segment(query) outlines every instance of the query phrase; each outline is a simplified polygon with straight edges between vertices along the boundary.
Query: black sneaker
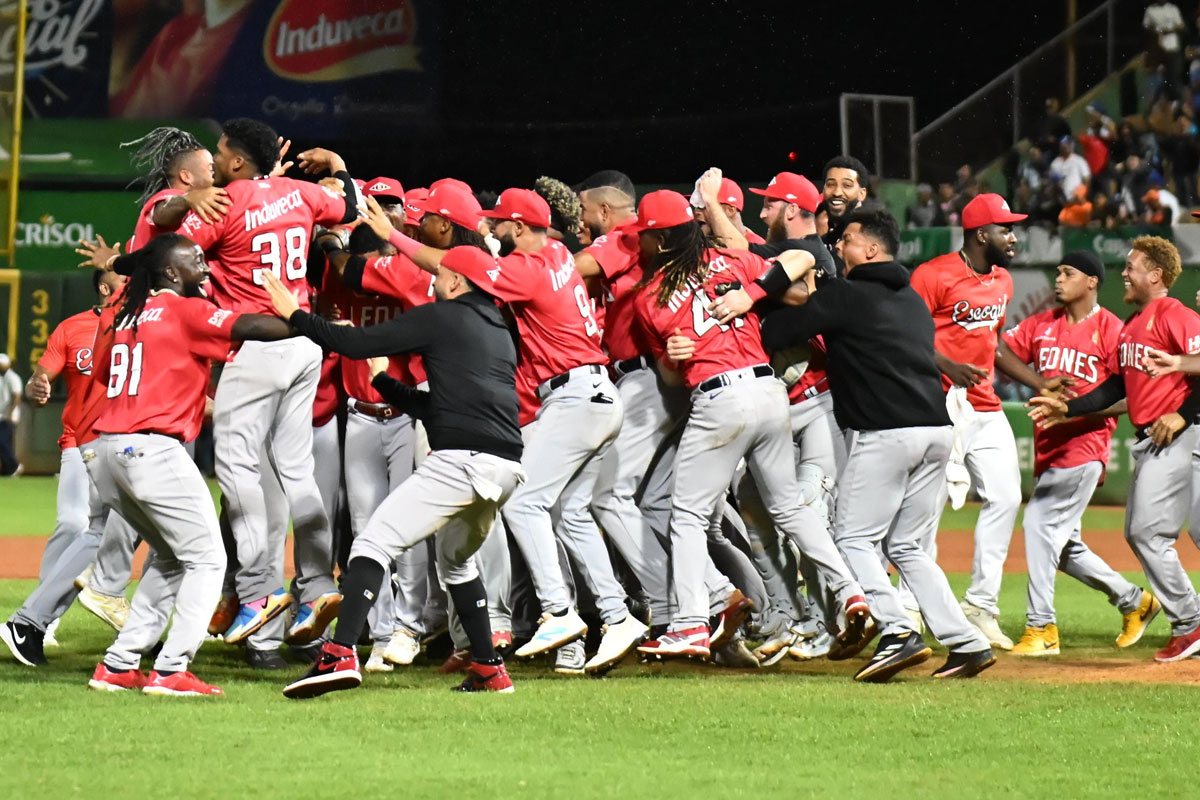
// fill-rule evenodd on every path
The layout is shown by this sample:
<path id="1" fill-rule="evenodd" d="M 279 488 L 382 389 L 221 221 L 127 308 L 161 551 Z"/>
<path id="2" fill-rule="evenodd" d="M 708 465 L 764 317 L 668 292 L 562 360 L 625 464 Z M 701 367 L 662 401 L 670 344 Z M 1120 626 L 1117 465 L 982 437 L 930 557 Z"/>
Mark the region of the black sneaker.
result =
<path id="1" fill-rule="evenodd" d="M 0 627 L 0 637 L 13 655 L 19 662 L 27 666 L 36 667 L 47 663 L 43 649 L 44 632 L 28 624 L 9 622 Z"/>
<path id="2" fill-rule="evenodd" d="M 277 649 L 266 650 L 247 647 L 245 657 L 247 664 L 256 670 L 281 670 L 286 669 L 290 666 Z"/>
<path id="3" fill-rule="evenodd" d="M 945 663 L 937 670 L 932 673 L 933 678 L 972 678 L 995 663 L 996 659 L 991 649 L 985 649 L 980 651 L 966 652 L 950 652 Z"/>
<path id="4" fill-rule="evenodd" d="M 932 655 L 932 650 L 926 645 L 921 636 L 913 632 L 898 634 L 882 636 L 879 641 L 875 653 L 865 666 L 854 677 L 855 681 L 881 683 L 886 682 L 902 670 L 924 662 Z"/>

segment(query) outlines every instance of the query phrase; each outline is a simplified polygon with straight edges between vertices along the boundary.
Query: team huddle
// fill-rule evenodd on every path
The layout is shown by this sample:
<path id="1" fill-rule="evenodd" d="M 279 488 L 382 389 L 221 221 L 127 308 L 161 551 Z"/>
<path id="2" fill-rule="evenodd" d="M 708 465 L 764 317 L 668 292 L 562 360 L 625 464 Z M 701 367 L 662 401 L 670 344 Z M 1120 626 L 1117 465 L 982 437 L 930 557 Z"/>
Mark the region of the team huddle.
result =
<path id="1" fill-rule="evenodd" d="M 880 683 L 931 658 L 925 629 L 950 651 L 934 678 L 971 678 L 995 663 L 995 648 L 1030 657 L 1060 653 L 1053 589 L 1059 569 L 1109 598 L 1118 648 L 1134 645 L 1161 610 L 1173 628 L 1156 661 L 1179 661 L 1200 651 L 1200 601 L 1173 548 L 1190 510 L 1197 432 L 1200 317 L 1168 294 L 1181 269 L 1178 251 L 1160 237 L 1135 239 L 1121 275 L 1134 314 L 1124 323 L 1096 302 L 1106 270 L 1093 252 L 1068 253 L 1057 268 L 1054 306 L 1005 331 L 1018 215 L 997 194 L 980 194 L 962 210 L 963 248 L 911 269 L 900 264 L 897 222 L 866 198 L 867 168 L 850 156 L 828 162 L 821 186 L 785 171 L 761 190 L 765 239 L 742 223 L 743 190 L 714 167 L 701 176 L 691 197 L 663 189 L 640 197 L 626 174 L 602 170 L 572 188 L 550 178 L 483 198 L 456 178 L 406 190 L 396 178 L 354 179 L 340 155 L 318 147 L 296 156 L 319 183 L 285 177 L 287 145 L 262 122 L 230 120 L 212 154 L 188 133 L 164 127 L 138 141 L 148 184 L 127 250 L 83 242 L 99 303 L 57 327 L 26 391 L 44 405 L 58 376 L 66 380 L 57 524 L 44 552 L 37 588 L 0 629 L 0 637 L 21 664 L 42 666 L 58 620 L 76 599 L 118 632 L 88 683 L 95 690 L 185 696 L 222 694 L 190 671 L 206 637 L 243 647 L 252 667 L 285 669 L 282 645 L 311 665 L 283 694 L 300 699 L 361 685 L 364 673 L 411 667 L 427 641 L 447 630 L 454 647 L 439 671 L 465 673 L 459 691 L 514 691 L 503 658 L 552 657 L 557 673 L 603 675 L 626 660 L 693 659 L 752 669 L 791 659 L 849 660 L 876 642 L 854 680 Z M 1081 538 L 1082 514 L 1104 474 L 1117 416 L 1125 412 L 1138 431 L 1125 534 L 1146 575 L 1148 591 L 1117 574 Z M 996 370 L 1032 389 L 1036 485 L 1023 517 L 1029 578 L 1025 632 L 1015 644 L 997 623 L 1002 572 L 1022 500 L 1016 443 L 993 385 Z M 969 589 L 958 599 L 936 561 L 938 523 L 947 502 L 959 507 L 973 487 L 981 501 Z M 220 514 L 190 452 L 207 417 L 212 420 Z M 125 599 L 139 539 L 150 551 L 131 602 Z M 289 528 L 295 577 L 284 585 Z"/>

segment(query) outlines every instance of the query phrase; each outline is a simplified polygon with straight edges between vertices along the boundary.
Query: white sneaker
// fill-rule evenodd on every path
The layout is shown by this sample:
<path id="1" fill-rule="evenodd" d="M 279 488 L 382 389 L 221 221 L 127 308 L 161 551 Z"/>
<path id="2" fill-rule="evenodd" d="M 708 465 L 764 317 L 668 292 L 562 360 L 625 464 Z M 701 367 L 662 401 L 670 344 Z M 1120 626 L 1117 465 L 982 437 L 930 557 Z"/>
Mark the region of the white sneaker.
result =
<path id="1" fill-rule="evenodd" d="M 748 649 L 742 636 L 735 636 L 735 638 L 712 652 L 712 660 L 716 665 L 729 668 L 748 669 L 757 669 L 762 666 L 758 658 Z"/>
<path id="2" fill-rule="evenodd" d="M 394 671 L 394 667 L 386 661 L 384 656 L 385 646 L 377 644 L 373 646 L 369 657 L 364 667 L 365 672 L 378 673 L 385 673 Z"/>
<path id="3" fill-rule="evenodd" d="M 125 597 L 113 597 L 96 592 L 86 583 L 84 587 L 79 593 L 77 599 L 82 606 L 105 622 L 118 632 L 122 630 L 130 611 L 130 604 Z"/>
<path id="4" fill-rule="evenodd" d="M 923 617 L 920 611 L 916 609 L 906 608 L 905 611 L 910 620 L 913 622 L 916 627 L 916 632 L 919 634 L 924 634 L 925 629 Z"/>
<path id="5" fill-rule="evenodd" d="M 58 647 L 60 644 L 55 637 L 55 633 L 59 625 L 61 617 L 52 621 L 48 626 L 44 634 L 43 641 L 43 647 Z"/>
<path id="6" fill-rule="evenodd" d="M 968 621 L 981 631 L 992 647 L 996 647 L 1006 650 L 1012 650 L 1014 644 L 1012 640 L 1002 632 L 998 624 L 997 617 L 982 609 L 964 600 L 960 605 Z"/>
<path id="7" fill-rule="evenodd" d="M 564 645 L 557 650 L 554 671 L 560 674 L 585 674 L 585 651 L 582 641 L 576 640 Z"/>
<path id="8" fill-rule="evenodd" d="M 561 615 L 543 614 L 539 619 L 539 627 L 533 638 L 515 652 L 515 656 L 525 658 L 559 648 L 568 643 L 585 636 L 588 629 L 586 624 L 572 608 Z"/>
<path id="9" fill-rule="evenodd" d="M 813 636 L 800 639 L 788 649 L 787 654 L 794 659 L 804 661 L 823 657 L 828 654 L 835 638 L 823 629 Z"/>
<path id="10" fill-rule="evenodd" d="M 585 664 L 585 671 L 591 674 L 601 673 L 617 665 L 648 633 L 648 627 L 630 613 L 622 622 L 601 627 L 603 636 L 596 654 Z"/>
<path id="11" fill-rule="evenodd" d="M 789 648 L 795 644 L 801 637 L 799 632 L 793 627 L 789 627 L 772 635 L 753 651 L 753 654 L 761 666 L 772 666 L 787 655 Z"/>
<path id="12" fill-rule="evenodd" d="M 401 666 L 411 665 L 416 657 L 420 652 L 420 642 L 412 633 L 405 629 L 399 629 L 392 636 L 382 655 L 383 659 L 390 664 Z"/>

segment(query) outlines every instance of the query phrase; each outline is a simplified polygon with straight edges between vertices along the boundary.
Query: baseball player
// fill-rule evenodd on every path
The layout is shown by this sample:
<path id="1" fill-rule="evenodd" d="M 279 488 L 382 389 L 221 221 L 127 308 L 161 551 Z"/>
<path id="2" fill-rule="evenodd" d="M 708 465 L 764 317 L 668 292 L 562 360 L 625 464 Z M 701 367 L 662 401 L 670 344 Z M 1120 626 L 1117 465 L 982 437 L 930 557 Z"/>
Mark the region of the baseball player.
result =
<path id="1" fill-rule="evenodd" d="M 1142 361 L 1152 350 L 1174 355 L 1200 352 L 1200 317 L 1168 293 L 1181 271 L 1179 254 L 1174 245 L 1159 237 L 1140 237 L 1134 240 L 1122 273 L 1125 286 L 1124 300 L 1137 309 L 1125 322 L 1118 337 L 1118 370 L 1089 393 L 1070 401 L 1052 397 L 1033 397 L 1030 416 L 1044 428 L 1059 424 L 1067 418 L 1103 411 L 1125 397 L 1138 440 L 1132 451 L 1134 467 L 1126 513 L 1125 534 L 1171 624 L 1171 639 L 1153 656 L 1157 662 L 1178 662 L 1200 651 L 1200 599 L 1181 565 L 1173 545 L 1191 508 L 1194 452 L 1200 442 L 1200 430 L 1193 424 L 1200 409 L 1200 394 L 1185 375 L 1175 372 L 1152 379 Z"/>
<path id="2" fill-rule="evenodd" d="M 429 392 L 417 391 L 381 374 L 372 383 L 387 399 L 425 421 L 432 451 L 415 472 L 380 505 L 362 535 L 355 539 L 343 585 L 345 595 L 334 636 L 307 674 L 284 689 L 285 697 L 305 698 L 362 684 L 355 644 L 388 566 L 400 552 L 434 536 L 440 573 L 468 636 L 473 658 L 460 691 L 513 692 L 512 682 L 492 643 L 485 590 L 474 566 L 474 553 L 491 528 L 499 509 L 524 478 L 519 461 L 522 448 L 515 383 L 516 350 L 494 299 L 473 287 L 490 282 L 488 272 L 500 266 L 487 252 L 475 247 L 457 247 L 437 254 L 435 290 L 439 302 L 418 307 L 381 325 L 364 328 L 338 327 L 300 311 L 290 293 L 273 277 L 267 283 L 278 308 L 302 332 L 352 359 L 409 352 L 420 354 L 428 372 Z M 385 219 L 375 204 L 373 224 Z"/>
<path id="3" fill-rule="evenodd" d="M 178 234 L 163 234 L 125 259 L 130 277 L 112 334 L 96 350 L 95 381 L 107 386 L 107 403 L 94 427 L 100 434 L 88 467 L 101 501 L 119 511 L 151 546 L 151 555 L 131 605 L 130 617 L 90 679 L 89 686 L 102 691 L 139 690 L 145 693 L 181 696 L 219 695 L 221 690 L 198 679 L 187 669 L 204 638 L 206 623 L 218 599 L 225 561 L 216 514 L 204 480 L 182 444 L 195 438 L 202 421 L 212 359 L 225 359 L 234 343 L 251 338 L 272 339 L 290 336 L 290 329 L 274 316 L 240 314 L 215 308 L 204 296 L 210 270 L 200 247 Z M 156 645 L 173 610 L 175 620 L 148 676 L 139 670 L 142 655 Z"/>
<path id="4" fill-rule="evenodd" d="M 1080 527 L 1083 513 L 1106 468 L 1116 417 L 1083 418 L 1061 426 L 1034 429 L 1036 484 L 1023 516 L 1028 567 L 1027 622 L 1021 640 L 1013 647 L 1013 655 L 1036 656 L 1060 653 L 1060 642 L 1053 604 L 1056 568 L 1105 594 L 1123 614 L 1122 631 L 1116 642 L 1125 648 L 1137 642 L 1161 607 L 1154 597 L 1114 571 L 1082 541 Z M 1017 358 L 1034 365 L 1043 377 L 1063 376 L 1073 381 L 1072 391 L 1080 395 L 1098 386 L 1119 370 L 1117 359 L 1121 320 L 1097 303 L 1098 288 L 1104 278 L 1104 266 L 1094 252 L 1081 250 L 1066 254 L 1057 269 L 1054 292 L 1059 306 L 1031 316 L 1003 334 L 1003 340 Z"/>
<path id="5" fill-rule="evenodd" d="M 692 203 L 696 214 L 696 218 L 701 224 L 705 234 L 721 238 L 713 229 L 709 219 L 710 209 L 717 209 L 749 244 L 763 244 L 767 241 L 760 235 L 745 226 L 741 214 L 744 209 L 744 193 L 737 183 L 726 177 L 721 177 L 716 197 L 716 202 L 710 205 L 708 199 L 701 193 L 699 183 L 692 197 Z M 731 242 L 727 242 L 727 246 L 736 246 Z"/>
<path id="6" fill-rule="evenodd" d="M 967 403 L 955 423 L 967 471 L 982 502 L 975 531 L 975 549 L 970 582 L 962 604 L 967 616 L 987 637 L 991 645 L 1010 651 L 1013 643 L 999 627 L 997 605 L 1004 563 L 1021 501 L 1019 468 L 1015 440 L 993 385 L 996 353 L 1013 288 L 1007 268 L 1016 252 L 1012 224 L 1027 217 L 1013 212 L 998 194 L 980 194 L 963 209 L 964 244 L 960 251 L 935 258 L 913 270 L 912 287 L 926 302 L 936 325 L 935 347 L 945 390 L 965 386 Z M 937 518 L 925 533 L 926 550 L 936 558 Z M 950 393 L 947 403 L 954 403 L 956 394 Z"/>
<path id="7" fill-rule="evenodd" d="M 847 637 L 859 635 L 869 615 L 864 597 L 829 537 L 821 535 L 812 510 L 801 505 L 792 462 L 785 388 L 774 379 L 758 333 L 758 316 L 752 313 L 728 326 L 717 321 L 708 309 L 718 291 L 750 283 L 766 271 L 766 262 L 754 255 L 713 249 L 701 229 L 686 198 L 675 192 L 663 190 L 645 195 L 638 208 L 639 244 L 649 276 L 635 306 L 667 379 L 679 378 L 692 393 L 692 407 L 677 456 L 671 522 L 672 580 L 679 607 L 667 633 L 640 646 L 639 651 L 656 656 L 709 656 L 710 648 L 707 594 L 704 590 L 705 534 L 742 456 L 754 474 L 773 521 L 819 566 L 844 605 Z"/>
<path id="8" fill-rule="evenodd" d="M 931 653 L 905 611 L 877 553 L 879 543 L 912 588 L 934 635 L 951 650 L 945 664 L 932 674 L 938 678 L 973 677 L 996 661 L 983 635 L 967 621 L 940 569 L 919 542 L 923 531 L 940 514 L 939 495 L 952 438 L 934 359 L 934 325 L 919 296 L 910 288 L 908 271 L 893 260 L 899 248 L 898 226 L 888 213 L 859 211 L 848 216 L 839 247 L 848 280 L 827 282 L 802 305 L 772 313 L 764 328 L 764 343 L 771 348 L 786 348 L 823 333 L 828 348 L 831 391 L 839 424 L 856 432 L 840 482 L 835 515 L 835 539 L 867 591 L 882 634 L 873 657 L 854 675 L 857 681 L 885 682 L 900 671 L 926 661 Z M 756 284 L 762 290 L 771 284 L 777 273 Z M 782 286 L 798 277 L 788 269 Z M 801 273 L 814 264 L 800 263 Z"/>
<path id="9" fill-rule="evenodd" d="M 336 613 L 338 597 L 330 570 L 331 530 L 313 474 L 311 414 L 322 358 L 320 349 L 311 342 L 301 340 L 275 343 L 252 343 L 242 348 L 235 359 L 223 369 L 213 406 L 217 473 L 237 547 L 239 612 L 224 640 L 238 643 L 285 609 L 292 600 L 282 586 L 275 585 L 276 565 L 282 561 L 282 539 L 268 536 L 259 472 L 261 443 L 268 442 L 277 476 L 288 498 L 295 538 L 307 540 L 314 563 L 303 568 L 306 585 L 299 587 L 301 604 L 313 603 L 313 613 L 305 618 L 310 634 L 319 634 Z M 249 119 L 226 122 L 214 161 L 216 184 L 225 188 L 231 202 L 223 218 L 207 222 L 193 212 L 186 217 L 180 230 L 199 244 L 214 264 L 212 297 L 222 309 L 241 312 L 270 310 L 261 289 L 266 272 L 274 273 L 289 286 L 305 285 L 309 239 L 313 224 L 344 224 L 356 218 L 355 192 L 343 161 L 336 154 L 318 149 L 302 153 L 302 163 L 310 172 L 328 168 L 348 191 L 344 197 L 326 187 L 286 178 L 267 178 L 279 157 L 278 136 L 267 126 Z"/>

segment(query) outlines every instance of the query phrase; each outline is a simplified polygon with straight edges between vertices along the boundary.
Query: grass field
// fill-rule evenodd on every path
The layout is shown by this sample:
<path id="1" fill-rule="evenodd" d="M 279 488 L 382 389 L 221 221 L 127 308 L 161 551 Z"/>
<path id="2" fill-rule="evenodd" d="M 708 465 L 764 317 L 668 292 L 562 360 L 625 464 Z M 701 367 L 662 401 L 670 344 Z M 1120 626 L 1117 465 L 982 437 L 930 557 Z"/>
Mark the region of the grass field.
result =
<path id="1" fill-rule="evenodd" d="M 1143 641 L 1127 652 L 1111 647 L 1120 618 L 1099 596 L 1066 578 L 1059 581 L 1058 609 L 1065 647 L 1058 674 L 1008 656 L 976 681 L 939 683 L 927 677 L 943 655 L 886 686 L 856 685 L 849 679 L 861 661 L 838 664 L 824 661 L 751 673 L 673 664 L 658 671 L 628 663 L 605 680 L 557 677 L 543 664 L 512 666 L 518 692 L 510 696 L 460 696 L 447 691 L 454 682 L 423 663 L 389 676 L 368 676 L 365 688 L 302 703 L 285 700 L 278 691 L 302 666 L 283 674 L 258 674 L 243 666 L 237 650 L 212 642 L 202 649 L 194 670 L 225 689 L 225 698 L 190 700 L 90 693 L 85 682 L 113 634 L 78 606 L 65 615 L 49 666 L 34 671 L 0 655 L 0 797 L 148 796 L 167 792 L 176 797 L 285 796 L 519 797 L 528 798 L 751 796 L 1122 797 L 1186 795 L 1200 751 L 1194 728 L 1198 688 L 1172 679 L 1200 680 L 1198 664 L 1147 666 L 1168 632 L 1165 620 L 1157 619 Z M 53 493 L 50 482 L 23 479 L 0 484 L 3 533 L 30 533 L 10 523 L 10 510 L 36 530 L 49 530 Z M 1025 577 L 1008 575 L 1000 603 L 1006 628 L 1015 637 L 1023 617 Z M 0 610 L 7 616 L 34 583 L 0 580 Z M 965 575 L 950 576 L 958 592 L 966 585 Z M 974 520 L 964 517 L 946 527 L 969 527 Z M 1072 682 L 1076 666 L 1089 683 Z"/>

